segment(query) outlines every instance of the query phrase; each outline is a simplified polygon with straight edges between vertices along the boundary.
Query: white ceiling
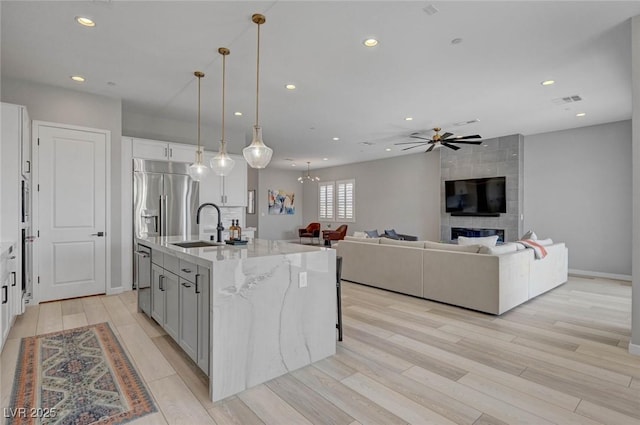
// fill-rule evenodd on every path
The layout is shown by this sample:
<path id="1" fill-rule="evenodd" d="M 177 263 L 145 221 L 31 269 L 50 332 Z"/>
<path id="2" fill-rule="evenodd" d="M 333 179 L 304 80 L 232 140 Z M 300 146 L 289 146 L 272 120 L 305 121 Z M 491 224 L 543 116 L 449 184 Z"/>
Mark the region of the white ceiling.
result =
<path id="1" fill-rule="evenodd" d="M 232 49 L 227 61 L 227 126 L 230 134 L 249 134 L 255 117 L 256 25 L 249 19 L 254 12 L 265 13 L 267 21 L 262 27 L 260 120 L 266 144 L 276 151 L 270 167 L 290 168 L 292 158 L 299 166 L 316 168 L 406 154 L 392 143 L 406 140 L 410 133 L 440 126 L 459 135 L 478 134 L 488 138 L 516 133 L 533 134 L 631 118 L 631 35 L 629 18 L 640 14 L 640 2 L 587 1 L 583 2 L 386 1 L 259 1 L 255 2 L 235 1 L 93 1 L 1 1 L 1 75 L 123 99 L 124 122 L 128 111 L 192 122 L 195 128 L 197 85 L 192 71 L 199 69 L 208 75 L 202 80 L 204 126 L 220 127 L 221 61 L 216 48 L 224 46 Z M 91 16 L 98 24 L 93 30 L 81 27 L 73 21 L 76 15 Z M 240 152 L 248 141 L 238 137 L 229 141 L 229 151 Z M 574 95 L 582 96 L 581 102 L 558 105 L 551 100 Z M 361 42 L 372 35 L 381 40 L 376 48 L 365 48 Z M 84 75 L 88 81 L 81 86 L 68 78 L 74 74 Z M 422 9 L 431 4 L 440 11 L 430 16 Z M 543 88 L 539 82 L 553 78 L 557 84 Z M 480 122 L 458 127 L 454 123 L 476 119 Z M 284 89 L 287 82 L 297 84 L 295 92 Z M 451 44 L 453 38 L 463 38 L 462 44 Z M 233 117 L 232 111 L 243 111 L 243 117 Z M 587 112 L 586 117 L 576 118 L 576 112 Z"/>

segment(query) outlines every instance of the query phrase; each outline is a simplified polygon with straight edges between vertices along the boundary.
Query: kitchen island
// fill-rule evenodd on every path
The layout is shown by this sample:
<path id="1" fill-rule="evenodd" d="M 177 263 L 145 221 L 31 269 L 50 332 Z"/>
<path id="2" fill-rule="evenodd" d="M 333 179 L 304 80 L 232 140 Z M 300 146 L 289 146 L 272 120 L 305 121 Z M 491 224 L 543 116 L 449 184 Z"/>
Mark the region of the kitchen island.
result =
<path id="1" fill-rule="evenodd" d="M 336 345 L 336 255 L 333 249 L 305 246 L 285 242 L 255 239 L 247 245 L 234 246 L 230 245 L 184 248 L 173 244 L 185 241 L 180 237 L 150 237 L 137 239 L 137 252 L 145 251 L 151 260 L 150 287 L 150 308 L 146 312 L 164 328 L 209 377 L 209 395 L 214 402 L 334 354 Z"/>

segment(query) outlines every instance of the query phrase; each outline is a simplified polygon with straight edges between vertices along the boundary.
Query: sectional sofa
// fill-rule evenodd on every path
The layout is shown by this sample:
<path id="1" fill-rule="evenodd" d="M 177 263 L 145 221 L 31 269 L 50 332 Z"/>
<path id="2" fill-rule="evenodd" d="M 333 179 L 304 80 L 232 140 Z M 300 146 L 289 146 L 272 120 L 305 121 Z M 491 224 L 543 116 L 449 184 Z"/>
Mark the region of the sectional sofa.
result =
<path id="1" fill-rule="evenodd" d="M 405 294 L 463 307 L 492 314 L 499 315 L 567 281 L 568 275 L 568 250 L 563 242 L 546 246 L 547 256 L 542 259 L 535 259 L 533 250 L 525 249 L 517 251 L 500 247 L 490 248 L 478 245 L 465 246 L 425 241 L 401 241 L 384 238 L 356 238 L 348 236 L 337 245 L 337 255 L 342 256 L 342 279 Z"/>

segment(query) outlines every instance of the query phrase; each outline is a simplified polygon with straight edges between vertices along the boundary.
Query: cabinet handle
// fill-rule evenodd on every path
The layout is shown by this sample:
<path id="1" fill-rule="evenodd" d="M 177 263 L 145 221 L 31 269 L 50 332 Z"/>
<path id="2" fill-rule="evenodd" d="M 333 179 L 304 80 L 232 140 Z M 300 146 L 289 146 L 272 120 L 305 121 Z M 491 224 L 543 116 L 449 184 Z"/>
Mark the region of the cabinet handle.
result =
<path id="1" fill-rule="evenodd" d="M 165 276 L 164 275 L 160 275 L 159 278 L 159 289 L 162 291 L 164 291 L 164 284 L 163 286 Z"/>
<path id="2" fill-rule="evenodd" d="M 168 148 L 165 147 L 164 150 L 164 156 L 166 157 L 170 156 L 168 154 Z"/>
<path id="3" fill-rule="evenodd" d="M 192 273 L 192 271 L 193 270 L 184 268 L 180 270 L 184 271 L 182 272 L 188 273 Z"/>
<path id="4" fill-rule="evenodd" d="M 201 275 L 200 274 L 196 274 L 195 277 L 195 293 L 198 294 L 200 293 L 199 279 Z"/>
<path id="5" fill-rule="evenodd" d="M 191 286 L 192 285 L 187 282 L 182 282 L 182 286 L 187 287 L 185 288 L 190 288 Z"/>
<path id="6" fill-rule="evenodd" d="M 13 282 L 11 286 L 14 287 L 16 286 L 17 282 L 17 276 L 15 271 L 11 273 L 13 277 L 13 281 L 12 279 Z"/>
<path id="7" fill-rule="evenodd" d="M 8 287 L 9 286 L 5 285 L 2 287 L 3 293 L 2 304 L 6 304 L 8 301 Z"/>
<path id="8" fill-rule="evenodd" d="M 173 155 L 172 152 L 172 148 L 169 148 L 169 157 L 171 157 L 171 159 Z"/>
<path id="9" fill-rule="evenodd" d="M 31 161 L 27 160 L 26 162 L 28 166 L 26 172 L 27 173 L 31 173 Z"/>

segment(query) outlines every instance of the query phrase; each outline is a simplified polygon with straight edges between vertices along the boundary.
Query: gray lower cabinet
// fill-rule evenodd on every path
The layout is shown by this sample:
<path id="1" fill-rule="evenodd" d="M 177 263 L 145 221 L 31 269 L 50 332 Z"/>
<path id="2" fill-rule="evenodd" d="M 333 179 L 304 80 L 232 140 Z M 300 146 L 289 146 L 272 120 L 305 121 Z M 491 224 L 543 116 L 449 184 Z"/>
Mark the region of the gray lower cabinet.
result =
<path id="1" fill-rule="evenodd" d="M 163 326 L 166 332 L 177 341 L 179 337 L 180 316 L 179 289 L 179 280 L 178 276 L 165 270 L 164 286 L 165 300 L 165 313 Z"/>
<path id="2" fill-rule="evenodd" d="M 211 350 L 211 332 L 210 328 L 212 321 L 210 314 L 210 288 L 211 284 L 210 277 L 210 269 L 198 265 L 197 287 L 198 307 L 198 331 L 197 364 L 208 376 L 209 372 L 209 362 Z"/>
<path id="3" fill-rule="evenodd" d="M 210 307 L 209 303 L 210 285 L 210 269 L 164 254 L 164 264 L 152 263 L 151 317 L 164 328 L 167 333 L 173 338 L 194 362 L 208 375 L 209 371 L 210 345 Z"/>

